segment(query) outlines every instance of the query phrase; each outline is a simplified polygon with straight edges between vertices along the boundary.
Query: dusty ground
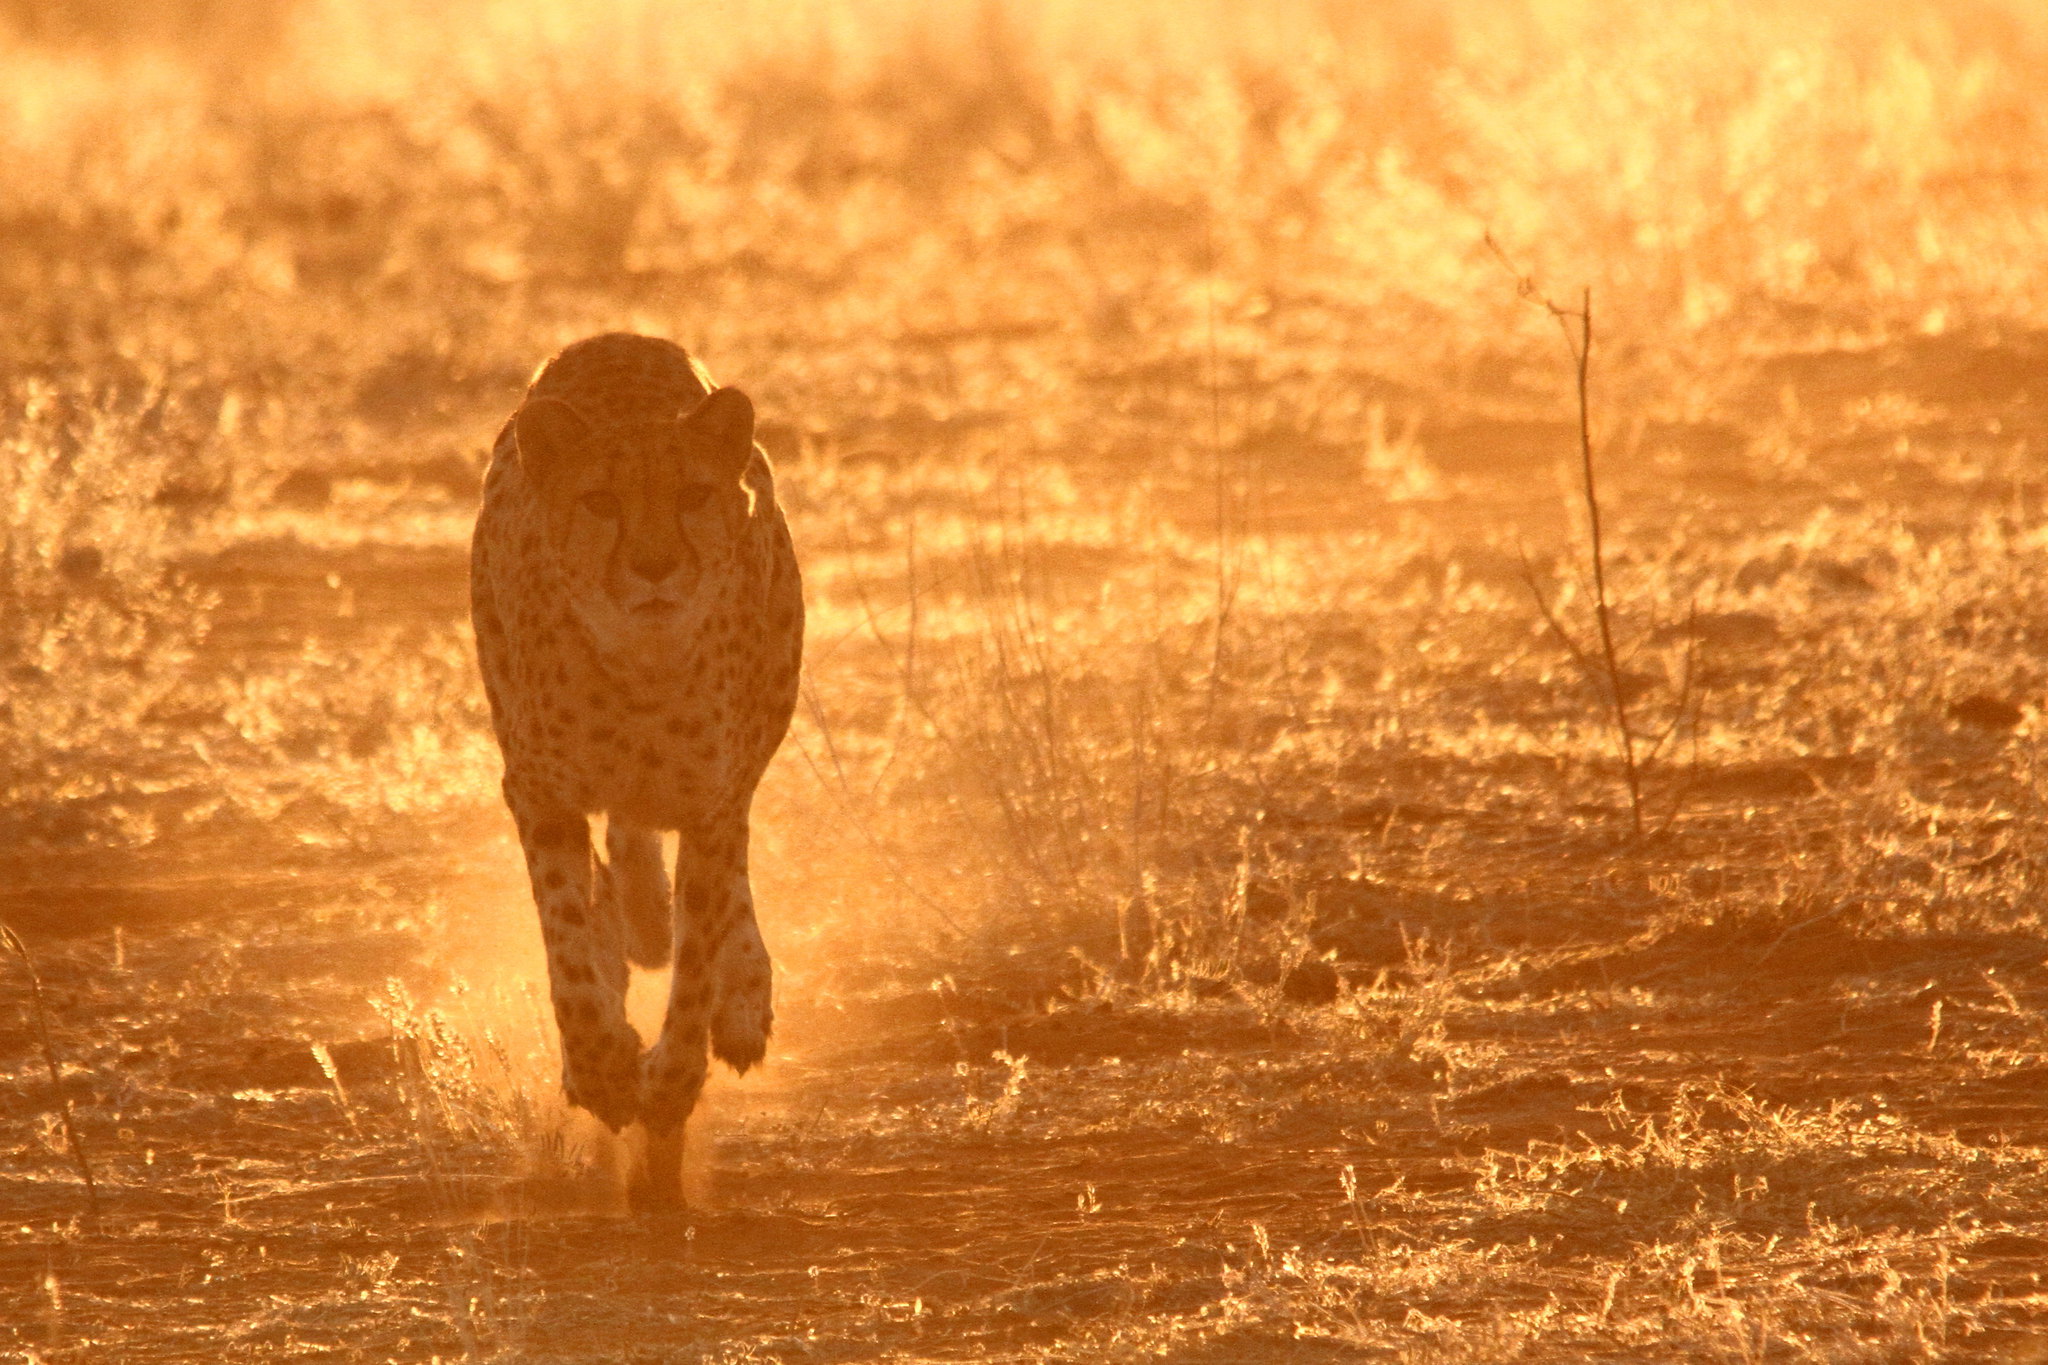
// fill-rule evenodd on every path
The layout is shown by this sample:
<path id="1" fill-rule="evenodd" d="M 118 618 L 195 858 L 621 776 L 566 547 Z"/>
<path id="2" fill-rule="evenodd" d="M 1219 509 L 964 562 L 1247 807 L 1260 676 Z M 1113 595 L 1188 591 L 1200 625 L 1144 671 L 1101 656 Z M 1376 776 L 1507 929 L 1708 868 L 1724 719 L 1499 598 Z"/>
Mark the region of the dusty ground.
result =
<path id="1" fill-rule="evenodd" d="M 808 48 L 766 19 L 697 86 L 654 59 L 602 99 L 587 82 L 675 15 L 656 5 L 540 36 L 486 7 L 474 33 L 382 8 L 396 76 L 344 16 L 280 5 L 231 35 L 170 20 L 135 34 L 93 4 L 18 29 L 4 60 L 43 103 L 9 115 L 6 146 L 38 186 L 6 220 L 6 557 L 0 561 L 0 914 L 28 943 L 99 1200 L 91 1213 L 46 1075 L 21 961 L 0 988 L 0 1350 L 24 1360 L 2048 1360 L 2048 949 L 2039 912 L 2048 322 L 2039 305 L 2038 26 L 2016 7 L 1933 10 L 1871 35 L 1824 7 L 1681 6 L 1632 27 L 1608 7 L 1499 4 L 1457 20 L 1304 8 L 1257 35 L 1207 11 L 1157 51 L 1056 6 Z M 467 649 L 465 540 L 482 452 L 531 364 L 568 338 L 612 325 L 671 333 L 758 397 L 805 564 L 811 617 L 806 705 L 757 809 L 758 881 L 781 1007 L 769 1065 L 716 1083 L 694 1127 L 687 1215 L 629 1217 L 617 1144 L 560 1104 L 536 941 Z M 1647 759 L 1644 831 L 1634 833 L 1603 693 L 1539 610 L 1592 639 L 1568 356 L 1482 239 L 1486 227 L 1548 288 L 1596 286 L 1595 415 L 1624 687 Z M 543 48 L 558 65 L 538 101 L 494 94 Z"/>

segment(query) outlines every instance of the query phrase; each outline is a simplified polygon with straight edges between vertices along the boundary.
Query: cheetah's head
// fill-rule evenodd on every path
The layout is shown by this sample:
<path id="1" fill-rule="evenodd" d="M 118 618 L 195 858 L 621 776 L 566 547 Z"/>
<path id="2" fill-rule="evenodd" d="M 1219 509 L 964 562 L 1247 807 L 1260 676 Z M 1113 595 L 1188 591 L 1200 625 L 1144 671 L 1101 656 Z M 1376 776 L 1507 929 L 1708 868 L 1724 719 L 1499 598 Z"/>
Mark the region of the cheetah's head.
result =
<path id="1" fill-rule="evenodd" d="M 567 403 L 553 398 L 529 398 L 514 418 L 520 465 L 543 503 L 550 547 L 565 579 L 573 608 L 602 652 L 652 660 L 685 641 L 705 615 L 710 595 L 739 568 L 736 558 L 756 497 L 742 479 L 753 451 L 754 409 L 746 395 L 735 388 L 715 389 L 679 418 L 598 429 Z"/>

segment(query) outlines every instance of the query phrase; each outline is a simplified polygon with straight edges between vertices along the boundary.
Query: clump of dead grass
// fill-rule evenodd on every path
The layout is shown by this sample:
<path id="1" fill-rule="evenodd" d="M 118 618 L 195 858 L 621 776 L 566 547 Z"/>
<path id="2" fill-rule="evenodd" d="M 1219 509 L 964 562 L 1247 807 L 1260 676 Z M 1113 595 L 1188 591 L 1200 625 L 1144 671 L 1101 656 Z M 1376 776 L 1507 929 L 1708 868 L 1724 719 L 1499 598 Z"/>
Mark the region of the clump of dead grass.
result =
<path id="1" fill-rule="evenodd" d="M 0 784 L 10 793 L 7 821 L 15 838 L 66 834 L 122 818 L 112 805 L 173 759 L 177 741 L 150 743 L 149 713 L 172 692 L 206 634 L 207 597 L 179 580 L 171 561 L 192 500 L 208 495 L 183 483 L 174 399 L 162 393 L 111 398 L 33 381 L 15 393 L 15 426 L 0 455 L 0 754 Z"/>
<path id="2" fill-rule="evenodd" d="M 558 1094 L 559 1067 L 550 1015 L 529 982 L 478 986 L 460 980 L 443 1005 L 422 1005 L 395 979 L 373 1006 L 388 1028 L 396 1065 L 395 1090 L 428 1184 L 452 1214 L 503 1204 L 506 1165 L 516 1167 L 510 1202 L 517 1205 L 520 1189 L 578 1182 L 605 1170 L 613 1147 L 573 1116 Z"/>

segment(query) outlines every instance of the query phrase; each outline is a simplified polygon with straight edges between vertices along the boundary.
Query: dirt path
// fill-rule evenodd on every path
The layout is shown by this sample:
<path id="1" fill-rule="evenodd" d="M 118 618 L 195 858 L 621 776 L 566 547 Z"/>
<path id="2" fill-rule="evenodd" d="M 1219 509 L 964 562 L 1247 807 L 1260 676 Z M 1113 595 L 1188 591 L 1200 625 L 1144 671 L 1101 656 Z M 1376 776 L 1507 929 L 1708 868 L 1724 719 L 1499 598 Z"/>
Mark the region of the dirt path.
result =
<path id="1" fill-rule="evenodd" d="M 789 1000 L 773 1063 L 760 1076 L 718 1084 L 696 1129 L 691 1213 L 658 1220 L 624 1215 L 610 1147 L 571 1123 L 565 1157 L 543 1057 L 516 1077 L 541 1120 L 465 1090 L 459 1067 L 403 1003 L 481 995 L 475 940 L 516 939 L 527 927 L 504 869 L 510 846 L 480 829 L 451 844 L 442 885 L 503 890 L 507 908 L 464 920 L 401 859 L 321 878 L 298 905 L 112 931 L 78 923 L 39 944 L 53 1013 L 101 1187 L 101 1232 L 88 1231 L 44 1093 L 13 1089 L 5 1121 L 41 1138 L 7 1162 L 4 1344 L 27 1360 L 195 1360 L 1117 1358 L 1159 1349 L 1178 1359 L 1352 1358 L 1424 1339 L 1437 1321 L 1497 1322 L 1546 1305 L 1564 1335 L 1599 1341 L 1631 1248 L 1681 1242 L 1699 1218 L 1720 1223 L 1729 1260 L 1685 1293 L 1738 1292 L 1746 1233 L 1848 1220 L 1907 1243 L 1954 1225 L 1959 1179 L 1990 1183 L 1993 1206 L 2043 1194 L 2048 1089 L 2038 1064 L 1973 1074 L 1929 1037 L 1929 1000 L 1949 1001 L 1948 1040 L 1999 1026 L 1992 972 L 2031 1009 L 2048 997 L 2036 946 L 1987 940 L 1931 946 L 1888 962 L 1825 930 L 1746 948 L 1747 980 L 1684 978 L 1696 951 L 1621 944 L 1451 1020 L 1450 1048 L 1418 1048 L 1416 1030 L 1370 998 L 1327 1012 L 1228 1001 L 1169 1009 L 1034 999 L 1029 988 Z M 2048 1242 L 2031 1224 L 1981 1234 L 1990 1254 L 1944 1268 L 1946 1291 L 2031 1301 Z M 1882 1284 L 1822 1242 L 1799 1273 L 1838 1310 Z M 1860 1002 L 1822 1001 L 1814 967 L 1859 954 Z M 499 996 L 492 1008 L 511 1050 L 537 1048 Z M 1565 976 L 1605 974 L 1599 1005 L 1576 1003 Z M 1623 1294 L 1684 1305 L 1676 1288 L 1622 1279 Z M 191 909 L 260 869 L 226 869 Z M 6 1064 L 27 1075 L 23 1033 L 9 1029 Z"/>

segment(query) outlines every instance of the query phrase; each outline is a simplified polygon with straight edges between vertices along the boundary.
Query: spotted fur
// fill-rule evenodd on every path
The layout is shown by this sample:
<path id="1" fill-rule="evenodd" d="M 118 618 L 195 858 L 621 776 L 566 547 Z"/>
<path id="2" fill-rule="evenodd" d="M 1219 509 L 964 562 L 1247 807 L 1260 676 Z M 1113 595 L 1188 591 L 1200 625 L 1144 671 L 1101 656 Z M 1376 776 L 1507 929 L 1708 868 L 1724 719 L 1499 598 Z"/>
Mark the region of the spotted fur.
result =
<path id="1" fill-rule="evenodd" d="M 472 545 L 472 610 L 481 669 L 505 766 L 504 795 L 522 842 L 544 939 L 568 1097 L 617 1131 L 637 1119 L 646 1127 L 648 1156 L 635 1191 L 651 1203 L 678 1199 L 681 1131 L 705 1080 L 708 1049 L 741 1073 L 762 1059 L 772 1024 L 771 968 L 756 922 L 747 868 L 748 814 L 755 787 L 786 731 L 797 694 L 802 632 L 801 581 L 768 461 L 753 443 L 753 406 L 737 389 L 718 389 L 680 347 L 654 338 L 610 333 L 573 344 L 544 365 L 497 438 Z M 661 1038 L 644 1054 L 623 1007 L 629 963 L 674 969 Z M 679 833 L 672 895 L 659 832 Z M 605 858 L 593 851 L 590 816 L 606 815 Z"/>

